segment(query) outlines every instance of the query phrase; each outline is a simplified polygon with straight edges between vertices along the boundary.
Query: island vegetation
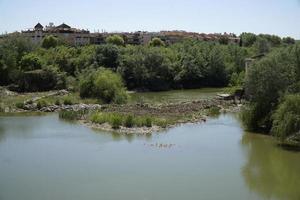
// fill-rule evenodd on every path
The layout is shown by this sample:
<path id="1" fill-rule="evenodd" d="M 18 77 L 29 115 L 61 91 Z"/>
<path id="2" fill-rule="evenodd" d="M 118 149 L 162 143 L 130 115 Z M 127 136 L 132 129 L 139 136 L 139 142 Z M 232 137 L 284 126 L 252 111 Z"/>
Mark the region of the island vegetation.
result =
<path id="1" fill-rule="evenodd" d="M 19 35 L 12 34 L 0 40 L 0 85 L 25 96 L 2 98 L 0 108 L 4 112 L 7 105 L 24 110 L 26 98 L 35 94 L 47 95 L 49 91 L 67 90 L 69 94 L 60 96 L 50 95 L 40 99 L 35 99 L 35 108 L 41 109 L 50 105 L 72 105 L 80 103 L 95 104 L 126 104 L 129 99 L 128 91 L 164 91 L 174 89 L 186 89 L 208 87 L 220 87 L 245 88 L 247 102 L 241 115 L 246 128 L 251 131 L 261 131 L 273 134 L 283 141 L 295 140 L 299 134 L 300 122 L 299 118 L 300 112 L 299 94 L 300 90 L 300 43 L 289 37 L 283 38 L 274 35 L 246 33 L 241 33 L 240 38 L 240 44 L 231 44 L 226 36 L 218 41 L 201 41 L 193 39 L 189 39 L 170 45 L 157 38 L 153 38 L 148 45 L 126 45 L 122 37 L 115 35 L 108 37 L 105 44 L 99 45 L 73 46 L 62 40 L 50 35 L 44 38 L 41 44 L 34 45 Z M 94 123 L 109 123 L 113 128 L 157 125 L 165 127 L 183 119 L 185 117 L 159 117 L 155 114 L 143 115 L 126 110 L 126 114 L 115 109 L 109 110 L 104 110 L 86 113 L 71 111 L 64 111 L 59 115 L 64 118 L 85 118 Z M 246 59 L 259 56 L 245 73 L 245 65 Z M 206 108 L 215 108 L 219 105 L 214 104 Z"/>

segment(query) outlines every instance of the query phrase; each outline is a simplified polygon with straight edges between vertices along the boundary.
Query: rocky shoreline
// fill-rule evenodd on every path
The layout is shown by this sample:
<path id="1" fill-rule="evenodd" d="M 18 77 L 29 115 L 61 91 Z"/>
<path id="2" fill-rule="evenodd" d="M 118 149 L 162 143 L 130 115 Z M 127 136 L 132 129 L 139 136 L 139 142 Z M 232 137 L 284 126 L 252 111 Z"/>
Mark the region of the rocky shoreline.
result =
<path id="1" fill-rule="evenodd" d="M 158 126 L 153 124 L 151 127 L 130 127 L 121 126 L 117 129 L 113 129 L 111 125 L 107 123 L 97 124 L 90 121 L 86 115 L 79 119 L 78 120 L 80 123 L 88 127 L 103 130 L 103 131 L 116 132 L 123 134 L 149 134 L 155 132 L 159 132 L 178 125 L 186 123 L 194 123 L 205 122 L 207 118 L 208 112 L 212 107 L 219 112 L 235 112 L 239 110 L 240 106 L 231 100 L 226 100 L 217 98 L 209 100 L 201 100 L 173 103 L 151 104 L 145 103 L 125 104 L 121 105 L 115 104 L 86 104 L 82 103 L 71 105 L 59 104 L 61 105 L 46 105 L 42 107 L 38 106 L 38 102 L 44 98 L 55 96 L 65 96 L 70 92 L 64 90 L 50 92 L 45 95 L 24 100 L 22 108 L 16 108 L 7 111 L 12 113 L 33 112 L 41 112 L 45 113 L 65 111 L 70 111 L 86 113 L 99 112 L 113 113 L 124 114 L 124 115 L 129 114 L 136 116 L 150 116 L 155 118 L 158 117 L 167 119 L 171 119 L 175 122 L 164 127 Z M 5 92 L 9 95 L 19 95 L 7 92 Z M 6 112 L 5 108 L 4 112 Z"/>

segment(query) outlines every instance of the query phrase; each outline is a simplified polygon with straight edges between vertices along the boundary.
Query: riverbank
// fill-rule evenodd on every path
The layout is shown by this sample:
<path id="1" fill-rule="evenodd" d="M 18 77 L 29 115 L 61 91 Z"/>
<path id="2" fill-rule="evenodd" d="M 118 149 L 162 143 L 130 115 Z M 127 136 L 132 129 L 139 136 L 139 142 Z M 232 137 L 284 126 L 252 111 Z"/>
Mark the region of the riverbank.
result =
<path id="1" fill-rule="evenodd" d="M 80 99 L 78 94 L 69 92 L 65 90 L 37 93 L 32 93 L 20 94 L 11 92 L 3 89 L 1 94 L 4 98 L 1 101 L 2 112 L 8 113 L 39 112 L 43 113 L 52 112 L 65 112 L 66 114 L 59 115 L 64 119 L 78 120 L 82 124 L 91 128 L 101 129 L 105 131 L 118 132 L 124 134 L 147 134 L 160 131 L 184 123 L 194 123 L 205 122 L 208 115 L 215 114 L 221 112 L 236 111 L 241 107 L 232 101 L 221 100 L 216 97 L 214 98 L 195 100 L 175 102 L 170 103 L 165 101 L 161 103 L 153 102 L 154 103 L 134 102 L 120 105 L 114 104 L 102 104 L 95 99 Z M 96 114 L 101 115 L 101 120 L 91 120 L 92 116 Z M 117 128 L 112 124 L 118 123 Z M 198 95 L 206 95 L 200 93 Z"/>
<path id="2" fill-rule="evenodd" d="M 189 102 L 157 104 L 134 104 L 114 105 L 115 104 L 108 105 L 101 105 L 99 109 L 89 110 L 91 109 L 72 111 L 61 111 L 67 113 L 60 115 L 67 119 L 77 120 L 81 123 L 91 128 L 99 129 L 104 131 L 117 132 L 123 134 L 149 134 L 155 132 L 159 132 L 178 125 L 188 123 L 201 123 L 206 122 L 208 116 L 215 115 L 226 112 L 236 112 L 240 110 L 241 105 L 234 104 L 232 101 L 227 101 L 214 99 L 212 100 L 202 100 Z"/>

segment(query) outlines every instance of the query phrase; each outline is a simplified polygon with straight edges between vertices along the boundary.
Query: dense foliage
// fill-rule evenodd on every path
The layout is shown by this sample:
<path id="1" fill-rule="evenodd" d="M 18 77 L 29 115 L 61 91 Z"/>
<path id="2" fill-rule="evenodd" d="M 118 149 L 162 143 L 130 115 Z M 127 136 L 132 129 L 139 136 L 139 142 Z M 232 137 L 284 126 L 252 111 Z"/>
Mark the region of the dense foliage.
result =
<path id="1" fill-rule="evenodd" d="M 99 69 L 99 70 L 88 73 L 87 74 L 87 75 L 82 77 L 80 83 L 80 96 L 84 98 L 87 97 L 93 97 L 101 99 L 103 102 L 108 103 L 114 102 L 115 103 L 124 103 L 127 101 L 128 97 L 120 75 L 117 74 L 107 69 Z"/>
<path id="2" fill-rule="evenodd" d="M 273 120 L 272 133 L 278 137 L 282 140 L 283 140 L 289 136 L 300 132 L 300 94 L 295 94 L 293 95 L 287 95 L 284 99 L 280 104 L 278 108 L 275 112 L 272 117 Z"/>
<path id="3" fill-rule="evenodd" d="M 12 85 L 20 91 L 39 91 L 65 87 L 78 89 L 79 80 L 83 73 L 87 71 L 94 71 L 102 67 L 110 69 L 121 74 L 126 87 L 132 90 L 148 90 L 157 91 L 178 88 L 221 87 L 229 85 L 233 86 L 243 84 L 244 74 L 245 58 L 253 56 L 261 53 L 267 53 L 283 46 L 289 46 L 295 42 L 292 38 L 284 38 L 282 41 L 280 37 L 269 35 L 257 35 L 249 33 L 243 33 L 241 36 L 241 45 L 234 44 L 230 44 L 227 37 L 221 38 L 219 42 L 208 42 L 189 39 L 173 45 L 167 45 L 158 38 L 153 38 L 148 45 L 124 46 L 124 41 L 122 37 L 115 35 L 111 36 L 106 39 L 107 44 L 80 46 L 75 47 L 60 39 L 52 36 L 46 36 L 41 44 L 35 45 L 26 40 L 19 35 L 11 35 L 0 40 L 0 85 Z M 43 80 L 47 82 L 47 86 L 45 88 Z M 41 80 L 40 84 L 36 84 Z"/>
<path id="4" fill-rule="evenodd" d="M 247 128 L 252 131 L 263 130 L 268 132 L 273 128 L 275 134 L 283 137 L 283 138 L 297 131 L 292 127 L 297 126 L 296 121 L 300 116 L 297 110 L 300 103 L 298 96 L 285 96 L 291 94 L 296 94 L 300 92 L 300 45 L 297 44 L 292 46 L 281 48 L 271 53 L 267 56 L 259 61 L 253 64 L 248 71 L 245 84 L 246 92 L 249 97 L 250 103 L 249 107 L 243 112 L 243 120 Z M 286 117 L 284 121 L 282 120 L 285 113 Z M 293 107 L 294 103 L 298 106 Z M 292 112 L 290 109 L 296 109 Z M 288 107 L 287 104 L 291 104 Z"/>

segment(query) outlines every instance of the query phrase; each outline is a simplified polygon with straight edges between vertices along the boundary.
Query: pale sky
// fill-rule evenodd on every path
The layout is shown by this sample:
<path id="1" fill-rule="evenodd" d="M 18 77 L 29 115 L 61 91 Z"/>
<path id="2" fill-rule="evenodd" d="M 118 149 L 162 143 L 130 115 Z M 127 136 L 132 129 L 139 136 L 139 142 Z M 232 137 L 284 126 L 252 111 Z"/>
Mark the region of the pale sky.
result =
<path id="1" fill-rule="evenodd" d="M 137 31 L 182 30 L 209 33 L 215 33 L 232 32 L 238 34 L 242 32 L 267 33 L 283 36 L 291 36 L 300 40 L 300 0 L 46 0 L 0 0 L 0 34 L 6 32 L 18 31 L 33 27 L 38 21 L 43 25 L 53 22 L 58 25 L 64 22 L 69 25 L 76 28 L 89 29 L 92 33 L 94 30 L 117 31 Z"/>

